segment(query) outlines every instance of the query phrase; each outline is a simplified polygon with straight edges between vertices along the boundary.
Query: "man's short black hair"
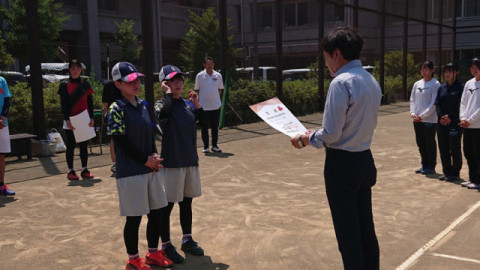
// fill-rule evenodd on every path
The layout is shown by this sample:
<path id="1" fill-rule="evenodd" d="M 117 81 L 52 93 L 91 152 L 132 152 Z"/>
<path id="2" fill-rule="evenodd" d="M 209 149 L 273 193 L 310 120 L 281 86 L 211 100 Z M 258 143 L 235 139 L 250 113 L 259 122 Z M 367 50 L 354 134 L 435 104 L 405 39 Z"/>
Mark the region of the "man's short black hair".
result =
<path id="1" fill-rule="evenodd" d="M 470 67 L 474 65 L 478 67 L 476 68 L 480 68 L 480 59 L 477 57 L 473 57 L 475 58 L 472 58 Z"/>
<path id="2" fill-rule="evenodd" d="M 213 63 L 214 61 L 213 57 L 209 56 L 206 56 L 204 59 L 204 63 L 207 63 L 207 61 L 211 60 Z"/>
<path id="3" fill-rule="evenodd" d="M 323 38 L 322 43 L 322 49 L 331 55 L 337 49 L 339 49 L 343 56 L 343 58 L 350 61 L 351 60 L 359 59 L 361 50 L 362 50 L 364 40 L 362 35 L 358 33 L 355 29 L 348 27 L 338 27 L 330 32 Z"/>

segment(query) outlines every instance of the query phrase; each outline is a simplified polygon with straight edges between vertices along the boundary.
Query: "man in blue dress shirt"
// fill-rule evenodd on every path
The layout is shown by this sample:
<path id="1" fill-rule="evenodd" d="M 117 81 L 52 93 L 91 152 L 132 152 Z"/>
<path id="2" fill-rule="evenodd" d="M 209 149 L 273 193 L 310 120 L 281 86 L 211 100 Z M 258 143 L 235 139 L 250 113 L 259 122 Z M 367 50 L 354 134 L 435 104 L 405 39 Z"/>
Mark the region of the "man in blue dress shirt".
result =
<path id="1" fill-rule="evenodd" d="M 322 128 L 303 135 L 298 135 L 291 139 L 292 145 L 297 148 L 301 148 L 307 145 L 311 145 L 317 148 L 326 148 L 326 158 L 324 172 L 326 190 L 337 240 L 345 269 L 379 269 L 379 247 L 374 227 L 372 209 L 371 188 L 376 182 L 377 173 L 370 147 L 374 131 L 376 127 L 379 108 L 381 101 L 381 89 L 373 76 L 363 69 L 359 56 L 363 45 L 363 37 L 355 31 L 347 27 L 339 27 L 328 34 L 322 41 L 322 46 L 326 65 L 334 78 L 331 83 L 327 95 L 323 119 Z"/>

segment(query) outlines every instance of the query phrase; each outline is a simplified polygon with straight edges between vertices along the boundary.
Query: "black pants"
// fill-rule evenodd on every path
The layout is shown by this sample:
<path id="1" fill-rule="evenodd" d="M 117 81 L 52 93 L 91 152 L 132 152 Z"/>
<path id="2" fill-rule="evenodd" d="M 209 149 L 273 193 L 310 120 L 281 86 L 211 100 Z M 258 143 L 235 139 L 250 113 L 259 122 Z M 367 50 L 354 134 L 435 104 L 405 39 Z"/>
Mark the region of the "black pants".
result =
<path id="1" fill-rule="evenodd" d="M 452 129 L 444 127 L 438 127 L 437 130 L 438 143 L 441 160 L 442 163 L 443 173 L 446 176 L 451 176 L 458 177 L 460 173 L 462 166 L 462 162 L 461 141 L 463 130 L 460 128 Z"/>
<path id="2" fill-rule="evenodd" d="M 138 254 L 138 234 L 142 216 L 126 216 L 126 222 L 124 228 L 124 241 L 126 246 L 127 254 L 132 255 Z M 148 246 L 148 248 L 158 248 L 159 238 L 161 227 L 161 209 L 157 209 L 155 210 L 151 210 L 149 214 L 147 214 L 148 220 L 146 231 L 146 235 Z"/>
<path id="3" fill-rule="evenodd" d="M 464 144 L 463 149 L 465 157 L 467 161 L 469 172 L 469 180 L 474 183 L 480 184 L 480 129 L 470 129 L 466 128 L 464 131 L 464 141 L 463 139 Z"/>
<path id="4" fill-rule="evenodd" d="M 184 197 L 182 202 L 179 202 L 180 211 L 180 222 L 183 234 L 192 234 L 192 202 L 193 198 Z M 174 205 L 174 203 L 169 202 L 167 206 L 161 209 L 162 213 L 161 214 L 161 226 L 160 235 L 162 242 L 166 242 L 170 241 L 170 215 Z"/>
<path id="5" fill-rule="evenodd" d="M 414 127 L 417 146 L 418 146 L 421 158 L 421 164 L 424 169 L 435 169 L 436 163 L 436 142 L 435 138 L 436 128 L 436 124 L 432 123 L 414 122 Z"/>
<path id="6" fill-rule="evenodd" d="M 76 144 L 77 144 L 74 135 L 73 131 L 71 130 L 64 129 L 66 136 L 66 158 L 67 164 L 69 169 L 73 169 L 74 152 Z M 82 168 L 87 167 L 88 159 L 88 153 L 87 149 L 88 141 L 84 141 L 84 142 L 79 143 L 80 151 L 80 155 Z"/>
<path id="7" fill-rule="evenodd" d="M 371 187 L 375 185 L 377 172 L 371 152 L 368 150 L 361 152 L 350 152 L 339 150 L 327 149 L 324 173 L 326 192 L 332 216 L 333 223 L 345 270 L 374 270 L 379 269 L 379 246 L 375 231 L 373 219 L 372 208 Z"/>
<path id="8" fill-rule="evenodd" d="M 218 144 L 218 130 L 220 114 L 220 109 L 216 109 L 218 110 L 207 111 L 203 111 L 203 109 L 200 113 L 199 123 L 201 127 L 201 133 L 202 139 L 204 146 L 204 148 L 209 148 L 209 136 L 208 131 L 209 127 L 211 128 L 212 142 L 212 147 L 218 147 L 217 142 Z"/>

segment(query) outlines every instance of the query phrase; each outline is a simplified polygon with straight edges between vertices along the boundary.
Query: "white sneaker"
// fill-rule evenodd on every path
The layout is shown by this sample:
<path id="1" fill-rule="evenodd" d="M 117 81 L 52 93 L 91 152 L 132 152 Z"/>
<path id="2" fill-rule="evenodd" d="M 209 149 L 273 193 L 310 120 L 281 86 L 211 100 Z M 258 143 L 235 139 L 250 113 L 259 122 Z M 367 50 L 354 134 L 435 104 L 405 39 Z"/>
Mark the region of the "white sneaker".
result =
<path id="1" fill-rule="evenodd" d="M 203 153 L 209 153 L 210 152 L 208 148 L 204 148 L 203 151 Z"/>
<path id="2" fill-rule="evenodd" d="M 217 147 L 212 147 L 212 151 L 215 152 L 219 153 L 223 151 Z"/>
<path id="3" fill-rule="evenodd" d="M 480 185 L 479 185 L 475 183 L 471 183 L 466 186 L 468 189 L 480 189 Z"/>
<path id="4" fill-rule="evenodd" d="M 472 183 L 471 181 L 465 181 L 460 184 L 462 185 L 460 186 L 465 187 Z"/>

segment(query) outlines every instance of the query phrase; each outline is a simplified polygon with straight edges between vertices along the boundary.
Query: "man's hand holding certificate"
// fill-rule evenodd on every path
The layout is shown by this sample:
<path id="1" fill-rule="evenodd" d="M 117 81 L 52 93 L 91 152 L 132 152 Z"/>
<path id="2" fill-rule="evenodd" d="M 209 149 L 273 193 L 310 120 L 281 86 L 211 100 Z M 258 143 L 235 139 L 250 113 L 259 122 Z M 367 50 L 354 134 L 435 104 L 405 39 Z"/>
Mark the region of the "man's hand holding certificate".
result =
<path id="1" fill-rule="evenodd" d="M 281 132 L 293 138 L 306 134 L 308 131 L 303 125 L 288 109 L 277 97 L 273 98 L 257 104 L 249 106 L 259 117 L 272 127 Z"/>

